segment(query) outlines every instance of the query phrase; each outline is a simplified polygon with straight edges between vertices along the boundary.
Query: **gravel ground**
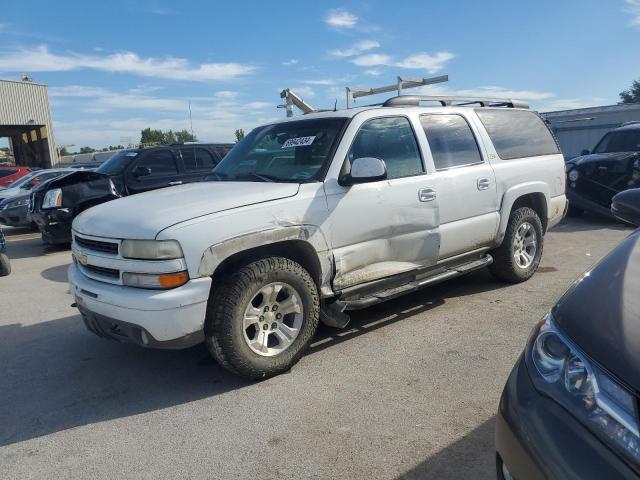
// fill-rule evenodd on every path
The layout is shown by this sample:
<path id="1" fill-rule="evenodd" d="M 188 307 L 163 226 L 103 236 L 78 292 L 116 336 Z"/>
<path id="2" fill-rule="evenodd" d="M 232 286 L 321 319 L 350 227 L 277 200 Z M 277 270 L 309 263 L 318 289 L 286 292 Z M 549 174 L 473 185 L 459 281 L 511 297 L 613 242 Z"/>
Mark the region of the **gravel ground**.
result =
<path id="1" fill-rule="evenodd" d="M 96 337 L 85 330 L 66 290 L 65 275 L 71 257 L 66 249 L 44 250 L 36 235 L 7 228 L 9 255 L 12 259 L 13 274 L 0 280 L 0 478 L 264 478 L 371 478 L 457 478 L 494 479 L 493 421 L 502 387 L 534 324 L 578 276 L 611 249 L 631 231 L 617 224 L 585 219 L 567 221 L 548 233 L 540 271 L 527 283 L 511 286 L 494 282 L 485 270 L 357 313 L 347 330 L 321 328 L 310 351 L 290 373 L 255 384 L 239 379 L 217 366 L 202 346 L 183 351 L 155 351 L 122 345 Z"/>

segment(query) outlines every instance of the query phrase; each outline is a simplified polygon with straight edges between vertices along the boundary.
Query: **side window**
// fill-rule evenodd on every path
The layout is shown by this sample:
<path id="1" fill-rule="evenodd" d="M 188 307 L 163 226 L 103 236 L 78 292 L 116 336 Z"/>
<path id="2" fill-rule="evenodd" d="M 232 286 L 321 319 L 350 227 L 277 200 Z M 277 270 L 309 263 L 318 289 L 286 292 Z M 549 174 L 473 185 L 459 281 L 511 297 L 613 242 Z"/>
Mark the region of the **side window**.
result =
<path id="1" fill-rule="evenodd" d="M 373 157 L 381 159 L 386 163 L 388 178 L 395 178 L 416 175 L 424 172 L 422 160 L 418 150 L 416 139 L 408 119 L 404 117 L 385 117 L 370 120 L 364 123 L 356 135 L 347 158 L 351 161 L 357 158 L 368 157 Z"/>
<path id="2" fill-rule="evenodd" d="M 536 113 L 524 110 L 502 109 L 475 109 L 477 114 L 485 128 L 494 146 L 499 157 L 503 160 L 559 153 L 559 149 L 554 138 L 545 123 Z"/>
<path id="3" fill-rule="evenodd" d="M 197 148 L 192 147 L 181 149 L 181 152 L 186 171 L 209 171 L 213 169 L 218 162 L 209 151 L 203 148 Z"/>
<path id="4" fill-rule="evenodd" d="M 177 166 L 173 155 L 170 150 L 157 150 L 159 151 L 150 152 L 137 162 L 137 167 L 145 167 L 150 169 L 150 176 L 158 176 L 169 175 L 178 173 Z"/>
<path id="5" fill-rule="evenodd" d="M 214 168 L 217 163 L 213 156 L 210 152 L 203 148 L 196 148 L 196 159 L 198 168 L 204 170 L 210 170 Z"/>
<path id="6" fill-rule="evenodd" d="M 482 163 L 482 158 L 476 140 L 466 119 L 456 114 L 433 114 L 420 116 L 420 120 L 428 141 L 433 158 L 436 170 L 444 170 L 449 168 Z"/>

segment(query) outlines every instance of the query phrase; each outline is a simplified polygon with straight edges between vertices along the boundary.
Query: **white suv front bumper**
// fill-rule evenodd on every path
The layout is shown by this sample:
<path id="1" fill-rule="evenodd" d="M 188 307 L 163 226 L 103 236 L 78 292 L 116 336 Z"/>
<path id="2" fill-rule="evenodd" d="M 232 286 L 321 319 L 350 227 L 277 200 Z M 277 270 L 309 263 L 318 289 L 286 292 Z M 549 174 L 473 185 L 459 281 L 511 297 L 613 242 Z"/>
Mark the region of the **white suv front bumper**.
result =
<path id="1" fill-rule="evenodd" d="M 200 342 L 204 339 L 203 332 L 207 303 L 211 286 L 211 278 L 205 277 L 191 280 L 181 287 L 168 290 L 155 290 L 141 289 L 106 283 L 94 280 L 81 273 L 76 264 L 72 262 L 68 274 L 71 294 L 75 297 L 77 305 L 83 316 L 88 328 L 97 334 L 118 340 L 131 342 L 150 347 L 169 348 L 185 348 Z"/>

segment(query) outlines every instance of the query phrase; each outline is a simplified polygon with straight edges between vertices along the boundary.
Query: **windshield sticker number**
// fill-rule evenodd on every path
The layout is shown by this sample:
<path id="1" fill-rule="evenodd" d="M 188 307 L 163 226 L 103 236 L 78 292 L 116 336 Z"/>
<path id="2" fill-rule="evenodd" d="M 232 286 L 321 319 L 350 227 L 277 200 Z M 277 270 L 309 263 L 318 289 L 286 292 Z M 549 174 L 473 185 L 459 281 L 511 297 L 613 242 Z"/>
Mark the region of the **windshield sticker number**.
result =
<path id="1" fill-rule="evenodd" d="M 303 146 L 308 146 L 312 144 L 317 136 L 307 136 L 305 137 L 300 137 L 287 139 L 283 144 L 282 148 L 289 148 Z"/>
<path id="2" fill-rule="evenodd" d="M 125 155 L 128 157 L 134 157 L 138 155 L 138 153 L 136 152 L 130 152 Z"/>

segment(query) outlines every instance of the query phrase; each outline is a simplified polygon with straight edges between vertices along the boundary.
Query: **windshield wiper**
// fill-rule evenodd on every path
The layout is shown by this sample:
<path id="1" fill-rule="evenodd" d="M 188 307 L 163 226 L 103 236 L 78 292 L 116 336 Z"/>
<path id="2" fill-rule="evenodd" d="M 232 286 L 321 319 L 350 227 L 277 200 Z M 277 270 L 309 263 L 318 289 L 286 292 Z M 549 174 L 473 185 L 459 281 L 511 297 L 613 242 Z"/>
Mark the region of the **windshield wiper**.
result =
<path id="1" fill-rule="evenodd" d="M 236 179 L 242 178 L 245 177 L 255 178 L 260 180 L 264 182 L 275 182 L 280 181 L 282 180 L 278 177 L 272 175 L 266 174 L 260 174 L 253 172 L 247 172 L 236 177 Z"/>

